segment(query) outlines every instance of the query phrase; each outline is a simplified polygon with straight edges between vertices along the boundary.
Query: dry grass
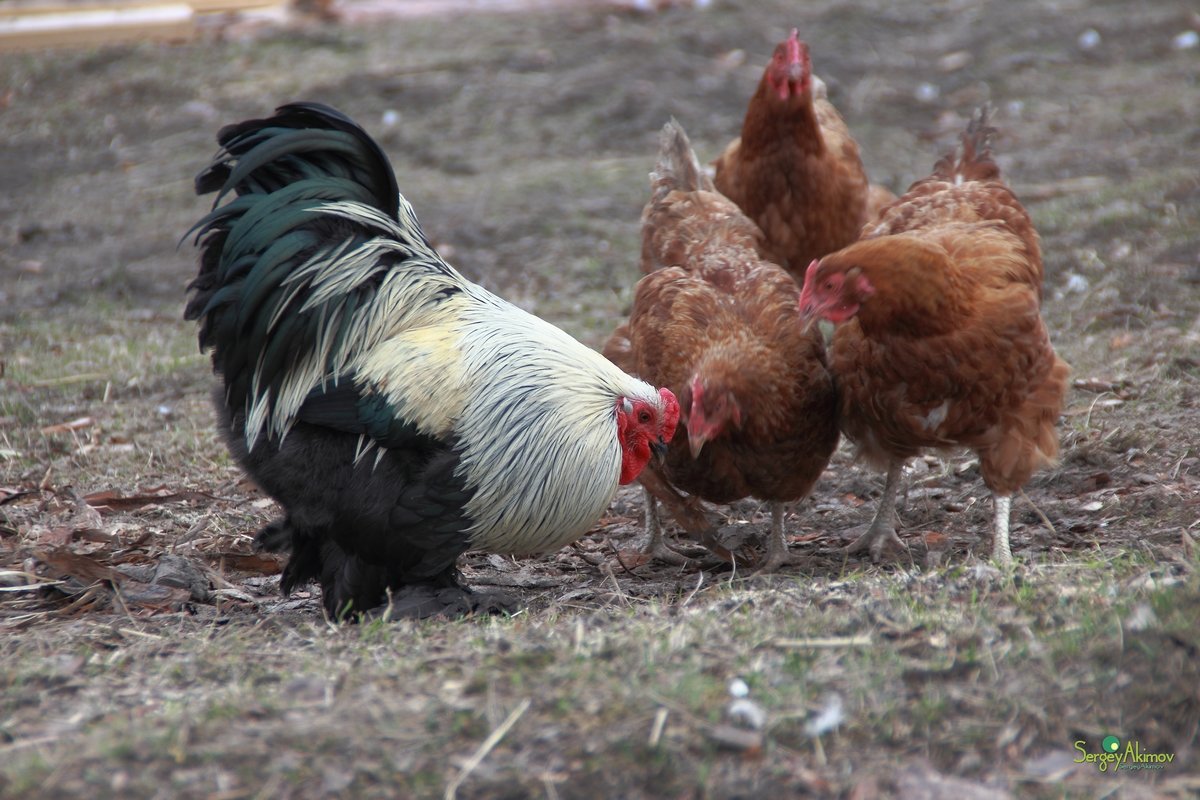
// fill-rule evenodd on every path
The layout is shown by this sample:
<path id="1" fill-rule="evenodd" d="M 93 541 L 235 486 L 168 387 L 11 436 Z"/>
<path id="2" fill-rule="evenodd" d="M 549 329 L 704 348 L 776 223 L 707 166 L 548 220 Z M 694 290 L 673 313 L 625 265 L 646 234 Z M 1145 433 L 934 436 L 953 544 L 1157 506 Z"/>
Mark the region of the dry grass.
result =
<path id="1" fill-rule="evenodd" d="M 1197 559 L 1200 296 L 1200 182 L 1181 157 L 1195 149 L 1200 105 L 1193 51 L 1172 50 L 1171 37 L 1196 23 L 1165 5 L 1131 17 L 1122 3 L 899 3 L 882 13 L 838 2 L 717 4 L 711 9 L 644 16 L 592 12 L 411 21 L 367 28 L 305 27 L 244 40 L 2 57 L 0 236 L 0 797 L 783 797 L 788 796 L 1193 797 L 1200 704 Z M 249 536 L 274 508 L 242 480 L 211 429 L 208 368 L 180 314 L 194 255 L 176 242 L 204 208 L 190 193 L 190 178 L 212 153 L 216 127 L 300 97 L 334 102 L 378 134 L 429 233 L 464 272 L 596 345 L 622 314 L 635 280 L 638 219 L 659 126 L 674 114 L 706 157 L 734 133 L 765 56 L 790 25 L 799 25 L 876 178 L 899 189 L 926 171 L 974 105 L 989 97 L 1001 110 L 997 153 L 1043 234 L 1047 266 L 1046 317 L 1077 382 L 1063 420 L 1063 464 L 1034 478 L 1013 512 L 1017 572 L 1001 576 L 980 563 L 990 504 L 969 457 L 915 463 L 901 516 L 912 557 L 881 568 L 842 556 L 843 530 L 867 521 L 882 484 L 840 451 L 810 502 L 787 518 L 799 566 L 768 581 L 722 571 L 668 570 L 617 557 L 639 536 L 640 495 L 628 489 L 580 545 L 540 559 L 465 558 L 469 581 L 523 594 L 526 609 L 512 618 L 331 627 L 311 593 L 277 597 L 274 561 L 249 554 Z M 1177 756 L 1164 771 L 1107 773 L 1074 762 L 1076 740 L 1095 744 L 1110 733 Z M 765 530 L 765 510 L 750 501 L 720 511 L 734 534 Z M 757 728 L 731 712 L 734 678 L 764 717 Z M 1102 34 L 1104 47 L 1081 51 L 1076 39 L 1089 26 Z M 940 89 L 931 105 L 913 99 L 922 81 Z"/>

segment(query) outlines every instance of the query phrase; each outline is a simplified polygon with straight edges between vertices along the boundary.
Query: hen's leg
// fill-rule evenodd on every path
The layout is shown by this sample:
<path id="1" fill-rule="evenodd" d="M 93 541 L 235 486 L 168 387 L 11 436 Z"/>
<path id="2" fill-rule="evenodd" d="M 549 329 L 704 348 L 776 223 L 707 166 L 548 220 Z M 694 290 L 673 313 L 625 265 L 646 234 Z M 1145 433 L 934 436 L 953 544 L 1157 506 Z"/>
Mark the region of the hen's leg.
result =
<path id="1" fill-rule="evenodd" d="M 645 525 L 649 538 L 642 551 L 657 560 L 667 563 L 682 566 L 692 563 L 692 558 L 668 545 L 665 539 L 658 507 L 657 499 L 648 487 L 643 487 L 645 494 Z"/>
<path id="2" fill-rule="evenodd" d="M 662 532 L 657 501 L 661 500 L 679 524 L 695 539 L 699 540 L 708 547 L 710 525 L 699 504 L 680 494 L 656 472 L 653 467 L 648 467 L 638 479 L 646 491 L 646 527 L 651 539 L 641 551 L 669 564 L 686 565 L 690 560 L 703 557 L 703 551 L 681 552 L 667 544 Z"/>
<path id="3" fill-rule="evenodd" d="M 897 536 L 895 528 L 895 504 L 900 482 L 903 465 L 903 460 L 893 459 L 889 465 L 883 493 L 876 515 L 866 532 L 845 549 L 848 554 L 869 551 L 874 562 L 880 562 L 884 550 L 895 549 L 899 551 L 906 551 L 907 547 Z"/>
<path id="4" fill-rule="evenodd" d="M 1011 505 L 1011 496 L 996 494 L 994 498 L 994 529 L 993 560 L 1004 567 L 1012 566 L 1013 560 L 1009 540 L 1009 525 Z"/>
<path id="5" fill-rule="evenodd" d="M 756 575 L 772 573 L 789 563 L 788 550 L 783 523 L 785 508 L 782 502 L 771 502 L 772 520 L 768 540 L 768 547 L 766 557 L 763 562 L 754 573 Z"/>

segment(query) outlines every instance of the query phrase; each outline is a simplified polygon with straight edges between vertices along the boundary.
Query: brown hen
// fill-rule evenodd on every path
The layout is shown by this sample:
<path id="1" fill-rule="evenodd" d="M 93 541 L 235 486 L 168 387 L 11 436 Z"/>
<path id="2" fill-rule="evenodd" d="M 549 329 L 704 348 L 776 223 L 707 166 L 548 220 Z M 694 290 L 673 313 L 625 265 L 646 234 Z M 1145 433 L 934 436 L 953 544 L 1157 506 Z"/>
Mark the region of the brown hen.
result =
<path id="1" fill-rule="evenodd" d="M 895 197 L 883 187 L 869 187 L 857 145 L 841 116 L 827 98 L 824 85 L 812 72 L 809 48 L 794 29 L 788 39 L 778 44 L 747 109 L 740 137 L 731 142 L 714 162 L 716 189 L 733 201 L 761 228 L 768 248 L 762 254 L 786 268 L 800 282 L 809 262 L 855 241 L 870 218 L 868 209 L 879 208 Z"/>
<path id="2" fill-rule="evenodd" d="M 868 462 L 887 469 L 886 487 L 877 513 L 867 532 L 849 547 L 851 552 L 867 549 L 877 561 L 886 546 L 903 546 L 895 532 L 895 499 L 904 462 L 925 449 L 966 447 L 978 454 L 982 476 L 995 498 L 993 558 L 1002 564 L 1012 563 L 1008 532 L 1011 496 L 1027 482 L 1035 470 L 1054 461 L 1059 450 L 1055 426 L 1065 394 L 1068 366 L 1056 356 L 1040 313 L 1043 275 L 1039 238 L 1025 209 L 1003 181 L 987 146 L 993 130 L 982 110 L 962 134 L 961 155 L 940 159 L 930 177 L 917 182 L 864 232 L 862 240 L 809 265 L 800 304 L 806 319 L 827 318 L 836 324 L 829 362 L 839 386 L 841 427 Z"/>
<path id="3" fill-rule="evenodd" d="M 664 462 L 639 478 L 647 492 L 647 522 L 654 554 L 672 560 L 663 543 L 655 499 L 663 501 L 684 528 L 713 548 L 715 533 L 695 498 L 725 504 L 750 496 L 771 502 L 772 519 L 767 556 L 758 571 L 773 571 L 786 561 L 783 521 L 784 504 L 807 496 L 837 446 L 836 399 L 819 331 L 802 331 L 798 309 L 799 287 L 780 267 L 759 258 L 760 231 L 731 201 L 717 193 L 700 168 L 683 129 L 673 120 L 663 128 L 659 161 L 651 176 L 652 196 L 643 213 L 642 279 L 638 284 L 630 320 L 615 331 L 604 352 L 621 367 L 678 390 L 686 436 L 676 436 Z"/>

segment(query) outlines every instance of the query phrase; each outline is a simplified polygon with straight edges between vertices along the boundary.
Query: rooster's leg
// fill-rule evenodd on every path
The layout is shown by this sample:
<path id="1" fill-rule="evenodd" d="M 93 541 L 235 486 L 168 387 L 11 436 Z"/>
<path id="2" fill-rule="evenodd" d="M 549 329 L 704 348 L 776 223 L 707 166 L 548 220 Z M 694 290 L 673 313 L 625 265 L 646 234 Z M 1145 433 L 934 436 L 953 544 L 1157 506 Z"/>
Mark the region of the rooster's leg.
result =
<path id="1" fill-rule="evenodd" d="M 765 559 L 755 572 L 754 575 L 770 574 L 789 563 L 788 550 L 783 523 L 785 508 L 782 502 L 771 502 L 772 520 L 768 540 L 768 547 Z"/>
<path id="2" fill-rule="evenodd" d="M 994 498 L 994 530 L 993 561 L 1004 567 L 1012 566 L 1013 560 L 1009 540 L 1009 524 L 1011 505 L 1011 496 L 996 494 Z"/>
<path id="3" fill-rule="evenodd" d="M 908 548 L 897 536 L 895 528 L 895 505 L 904 461 L 894 458 L 889 465 L 884 490 L 875 517 L 866 532 L 846 548 L 846 552 L 850 554 L 868 551 L 875 562 L 879 562 L 885 549 L 893 548 L 903 552 Z"/>

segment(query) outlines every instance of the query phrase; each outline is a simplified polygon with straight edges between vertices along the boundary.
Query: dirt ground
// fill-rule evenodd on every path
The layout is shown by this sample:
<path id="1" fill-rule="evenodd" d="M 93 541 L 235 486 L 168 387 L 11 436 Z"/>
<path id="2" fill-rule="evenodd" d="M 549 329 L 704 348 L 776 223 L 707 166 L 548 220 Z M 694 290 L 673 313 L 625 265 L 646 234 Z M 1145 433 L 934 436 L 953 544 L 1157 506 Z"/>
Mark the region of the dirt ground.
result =
<path id="1" fill-rule="evenodd" d="M 335 23 L 300 16 L 284 27 L 225 20 L 191 43 L 0 55 L 0 709 L 0 797 L 959 797 L 1188 797 L 1200 792 L 1200 578 L 1194 540 L 1200 527 L 1200 160 L 1200 17 L 1184 3 L 1029 2 L 753 3 L 715 2 L 645 14 L 600 7 Z M 814 65 L 860 144 L 871 179 L 899 191 L 927 172 L 981 102 L 996 106 L 998 161 L 1044 237 L 1047 323 L 1074 379 L 1061 425 L 1062 464 L 1036 476 L 1013 506 L 1014 576 L 988 567 L 990 502 L 971 457 L 925 458 L 910 467 L 900 514 L 909 557 L 880 567 L 842 554 L 847 530 L 870 520 L 883 483 L 841 448 L 811 499 L 787 515 L 796 564 L 772 579 L 749 579 L 723 565 L 670 569 L 637 560 L 642 497 L 625 488 L 592 533 L 563 552 L 525 561 L 471 553 L 462 562 L 469 583 L 518 593 L 526 608 L 513 618 L 336 627 L 322 620 L 316 591 L 277 596 L 278 560 L 251 552 L 250 538 L 275 508 L 240 476 L 214 433 L 207 397 L 211 376 L 181 309 L 195 259 L 185 232 L 206 211 L 190 180 L 214 153 L 217 128 L 299 98 L 328 102 L 357 118 L 383 145 L 427 232 L 447 258 L 470 277 L 598 347 L 627 310 L 637 274 L 638 221 L 661 124 L 674 115 L 707 159 L 733 136 L 771 48 L 795 25 L 812 47 Z M 1078 759 L 1109 735 L 1173 759 L 1161 769 L 1104 770 Z M 729 537 L 751 542 L 766 529 L 768 510 L 749 500 L 720 509 Z M 733 680 L 744 682 L 751 711 L 730 694 Z"/>

